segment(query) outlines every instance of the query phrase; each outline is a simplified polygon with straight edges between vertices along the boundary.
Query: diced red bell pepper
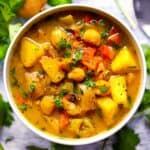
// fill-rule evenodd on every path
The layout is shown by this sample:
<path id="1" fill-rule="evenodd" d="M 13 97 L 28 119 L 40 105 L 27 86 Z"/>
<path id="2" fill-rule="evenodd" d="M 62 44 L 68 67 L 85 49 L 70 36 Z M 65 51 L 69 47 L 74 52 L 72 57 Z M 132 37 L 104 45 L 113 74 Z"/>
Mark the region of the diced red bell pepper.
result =
<path id="1" fill-rule="evenodd" d="M 90 22 L 92 19 L 92 17 L 88 15 L 84 17 L 84 22 L 86 23 L 90 23 Z"/>
<path id="2" fill-rule="evenodd" d="M 119 30 L 114 26 L 112 26 L 109 32 L 109 36 L 110 36 L 116 33 L 119 33 Z"/>
<path id="3" fill-rule="evenodd" d="M 115 53 L 112 47 L 107 45 L 102 45 L 99 49 L 101 56 L 105 59 L 113 59 L 113 58 L 115 55 Z"/>
<path id="4" fill-rule="evenodd" d="M 91 48 L 87 48 L 84 52 L 83 54 L 82 61 L 81 59 L 82 64 L 86 66 L 89 70 L 93 70 L 97 68 L 99 62 L 101 61 L 100 57 L 96 57 L 94 56 L 96 52 L 96 49 Z"/>
<path id="5" fill-rule="evenodd" d="M 121 43 L 121 34 L 120 33 L 116 33 L 108 37 L 108 43 L 111 44 L 115 44 L 120 45 Z"/>
<path id="6" fill-rule="evenodd" d="M 59 122 L 59 126 L 60 130 L 64 129 L 69 123 L 69 115 L 64 111 L 60 113 Z"/>
<path id="7" fill-rule="evenodd" d="M 18 104 L 25 104 L 27 102 L 19 92 L 15 94 L 16 99 Z"/>

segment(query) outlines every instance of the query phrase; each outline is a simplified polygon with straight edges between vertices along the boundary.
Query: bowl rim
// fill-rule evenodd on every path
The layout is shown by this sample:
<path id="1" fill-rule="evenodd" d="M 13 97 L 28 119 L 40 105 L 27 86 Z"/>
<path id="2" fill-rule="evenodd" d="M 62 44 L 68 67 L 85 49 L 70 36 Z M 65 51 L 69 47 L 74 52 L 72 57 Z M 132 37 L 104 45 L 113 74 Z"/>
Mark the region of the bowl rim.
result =
<path id="1" fill-rule="evenodd" d="M 39 13 L 30 19 L 22 26 L 20 30 L 16 35 L 9 46 L 5 59 L 4 63 L 3 74 L 4 85 L 7 96 L 10 104 L 14 111 L 17 115 L 20 120 L 31 130 L 38 135 L 44 138 L 53 142 L 65 145 L 82 145 L 94 143 L 105 139 L 116 133 L 118 131 L 129 121 L 136 111 L 141 103 L 142 97 L 144 93 L 146 81 L 146 64 L 144 55 L 142 49 L 137 40 L 135 36 L 129 28 L 119 19 L 115 16 L 115 17 L 111 14 L 105 10 L 101 8 L 97 8 L 92 6 L 80 4 L 65 4 L 67 5 L 63 5 L 47 9 L 42 12 Z M 8 73 L 9 67 L 9 60 L 12 50 L 13 52 L 13 47 L 18 40 L 18 36 L 20 40 L 20 38 L 28 29 L 26 30 L 27 27 L 31 27 L 36 22 L 38 22 L 47 16 L 52 15 L 58 12 L 63 11 L 63 9 L 72 10 L 77 9 L 85 11 L 87 10 L 87 11 L 96 13 L 96 12 L 104 14 L 101 16 L 107 16 L 113 19 L 123 27 L 128 33 L 134 42 L 135 45 L 138 50 L 136 50 L 139 54 L 141 65 L 142 70 L 141 73 L 141 83 L 138 94 L 136 98 L 136 102 L 134 104 L 132 108 L 128 113 L 119 123 L 109 130 L 103 132 L 91 137 L 78 139 L 65 138 L 61 138 L 61 137 L 48 134 L 42 131 L 31 124 L 21 113 L 18 109 L 15 103 L 11 94 L 11 92 L 9 89 L 9 81 L 8 77 L 9 71 Z"/>

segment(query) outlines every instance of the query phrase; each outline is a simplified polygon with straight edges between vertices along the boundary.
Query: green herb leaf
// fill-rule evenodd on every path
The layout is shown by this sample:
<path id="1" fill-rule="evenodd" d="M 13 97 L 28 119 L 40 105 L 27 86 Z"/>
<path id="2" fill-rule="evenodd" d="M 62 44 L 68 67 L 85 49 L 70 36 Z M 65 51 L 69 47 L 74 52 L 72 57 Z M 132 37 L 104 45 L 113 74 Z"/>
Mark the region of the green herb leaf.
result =
<path id="1" fill-rule="evenodd" d="M 26 99 L 28 98 L 28 95 L 24 89 L 20 87 L 19 90 L 23 98 Z"/>
<path id="2" fill-rule="evenodd" d="M 11 115 L 12 111 L 12 110 L 8 102 L 5 102 L 1 94 L 0 97 L 0 127 L 5 126 L 10 126 L 11 125 L 13 120 L 14 120 L 12 114 Z"/>
<path id="3" fill-rule="evenodd" d="M 4 150 L 4 149 L 1 143 L 0 144 L 0 150 Z"/>
<path id="4" fill-rule="evenodd" d="M 68 43 L 65 39 L 61 39 L 58 44 L 61 49 L 70 49 L 71 47 L 70 43 Z"/>
<path id="5" fill-rule="evenodd" d="M 134 117 L 136 117 L 134 118 L 141 116 L 145 116 L 150 122 L 150 90 L 148 90 L 146 89 L 143 97 L 142 102 L 139 108 L 138 113 L 136 113 Z"/>
<path id="6" fill-rule="evenodd" d="M 67 52 L 64 52 L 64 58 L 70 58 L 71 57 L 71 53 Z"/>
<path id="7" fill-rule="evenodd" d="M 110 89 L 104 85 L 99 87 L 100 92 L 105 93 Z"/>
<path id="8" fill-rule="evenodd" d="M 62 89 L 59 94 L 60 98 L 61 97 L 65 96 L 68 92 L 66 89 Z"/>
<path id="9" fill-rule="evenodd" d="M 48 148 L 42 148 L 34 145 L 30 145 L 25 148 L 28 150 L 48 150 Z"/>
<path id="10" fill-rule="evenodd" d="M 1 0 L 0 3 L 0 60 L 3 60 L 5 56 L 6 52 L 10 42 L 9 35 L 9 28 L 8 30 L 9 25 L 13 18 L 14 19 L 16 16 L 16 14 L 15 14 L 23 4 L 24 0 Z"/>
<path id="11" fill-rule="evenodd" d="M 140 140 L 138 135 L 136 134 L 135 134 L 134 130 L 126 126 L 127 127 L 125 127 L 118 132 L 117 135 L 116 140 L 117 140 L 115 144 L 114 142 L 113 149 L 116 150 L 136 150 L 137 143 L 138 145 L 140 141 Z"/>
<path id="12" fill-rule="evenodd" d="M 48 4 L 54 6 L 63 4 L 67 4 L 72 3 L 72 0 L 48 0 Z"/>
<path id="13" fill-rule="evenodd" d="M 57 108 L 62 108 L 63 106 L 60 96 L 56 96 L 54 99 L 54 102 Z"/>
<path id="14" fill-rule="evenodd" d="M 108 33 L 107 31 L 103 31 L 101 34 L 101 36 L 103 39 L 107 38 L 109 34 Z"/>
<path id="15" fill-rule="evenodd" d="M 85 83 L 87 87 L 95 87 L 96 86 L 95 82 L 90 79 L 88 80 L 86 80 Z"/>
<path id="16" fill-rule="evenodd" d="M 147 67 L 147 71 L 149 75 L 150 73 L 150 45 L 146 44 L 142 44 L 142 47 L 145 55 Z"/>
<path id="17" fill-rule="evenodd" d="M 83 53 L 82 51 L 77 51 L 74 53 L 74 57 L 76 61 L 78 61 L 82 59 Z"/>
<path id="18" fill-rule="evenodd" d="M 12 11 L 16 13 L 23 5 L 25 0 L 9 0 L 9 5 Z"/>
<path id="19" fill-rule="evenodd" d="M 28 105 L 18 105 L 18 108 L 22 111 L 24 112 L 25 111 L 30 108 L 32 107 Z"/>
<path id="20" fill-rule="evenodd" d="M 51 143 L 51 150 L 73 150 L 74 149 L 73 146 L 69 146 L 57 144 L 55 143 Z"/>
<path id="21" fill-rule="evenodd" d="M 99 23 L 99 25 L 103 27 L 103 26 L 107 25 L 106 24 L 104 20 L 100 20 Z"/>
<path id="22" fill-rule="evenodd" d="M 36 86 L 33 84 L 31 84 L 29 88 L 30 93 L 34 92 L 36 90 Z"/>

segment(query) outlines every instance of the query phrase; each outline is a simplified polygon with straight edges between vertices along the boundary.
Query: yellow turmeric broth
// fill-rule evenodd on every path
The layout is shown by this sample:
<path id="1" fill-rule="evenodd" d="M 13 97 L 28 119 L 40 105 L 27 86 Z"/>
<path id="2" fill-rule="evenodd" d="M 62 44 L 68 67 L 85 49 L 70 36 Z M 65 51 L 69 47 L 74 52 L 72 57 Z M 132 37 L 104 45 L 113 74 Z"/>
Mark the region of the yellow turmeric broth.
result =
<path id="1" fill-rule="evenodd" d="M 89 137 L 110 129 L 123 119 L 125 115 L 129 112 L 136 98 L 140 82 L 140 67 L 138 58 L 136 52 L 124 32 L 114 24 L 95 14 L 80 12 L 80 16 L 77 12 L 67 12 L 65 13 L 56 15 L 45 19 L 35 25 L 26 33 L 24 35 L 18 45 L 11 59 L 10 70 L 10 81 L 12 93 L 15 101 L 19 109 L 27 120 L 42 131 L 47 133 L 59 136 L 71 138 L 78 138 Z"/>

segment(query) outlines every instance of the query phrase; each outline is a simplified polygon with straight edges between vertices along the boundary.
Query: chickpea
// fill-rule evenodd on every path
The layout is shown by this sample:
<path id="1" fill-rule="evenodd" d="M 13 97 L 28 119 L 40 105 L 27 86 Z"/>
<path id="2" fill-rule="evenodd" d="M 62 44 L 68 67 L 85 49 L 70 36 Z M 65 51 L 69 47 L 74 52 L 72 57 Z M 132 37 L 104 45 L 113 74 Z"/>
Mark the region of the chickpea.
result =
<path id="1" fill-rule="evenodd" d="M 82 81 L 85 77 L 85 73 L 83 69 L 79 68 L 74 68 L 70 73 L 69 71 L 68 78 L 76 81 L 77 82 L 78 82 Z"/>
<path id="2" fill-rule="evenodd" d="M 131 84 L 135 78 L 136 78 L 134 73 L 128 73 L 126 76 L 126 78 L 127 84 Z"/>
<path id="3" fill-rule="evenodd" d="M 41 101 L 40 104 L 41 109 L 44 114 L 46 115 L 50 115 L 54 110 L 55 106 L 54 101 L 52 96 L 44 96 Z"/>
<path id="4" fill-rule="evenodd" d="M 99 32 L 94 29 L 87 29 L 84 33 L 82 38 L 84 41 L 92 44 L 98 46 L 100 45 L 100 34 L 98 33 Z"/>
<path id="5" fill-rule="evenodd" d="M 42 8 L 47 2 L 47 0 L 25 0 L 23 7 L 19 10 L 19 16 L 23 17 L 24 18 L 29 18 L 33 16 L 39 12 L 40 12 Z"/>
<path id="6" fill-rule="evenodd" d="M 66 33 L 62 30 L 58 28 L 56 28 L 51 32 L 51 36 L 50 39 L 52 44 L 55 48 L 59 48 L 59 43 L 62 39 L 66 39 L 67 37 Z"/>

